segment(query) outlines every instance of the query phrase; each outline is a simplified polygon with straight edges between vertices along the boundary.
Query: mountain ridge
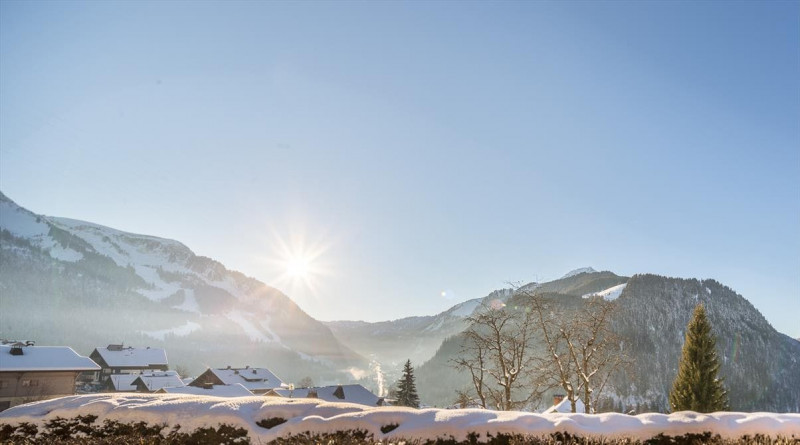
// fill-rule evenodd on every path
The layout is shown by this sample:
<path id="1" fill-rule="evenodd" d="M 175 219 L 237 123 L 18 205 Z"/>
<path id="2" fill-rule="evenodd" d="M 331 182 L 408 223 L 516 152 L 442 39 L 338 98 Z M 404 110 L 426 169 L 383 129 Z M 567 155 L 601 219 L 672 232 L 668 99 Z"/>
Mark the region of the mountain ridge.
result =
<path id="1" fill-rule="evenodd" d="M 666 277 L 653 274 L 636 274 L 629 278 L 616 297 L 617 310 L 611 320 L 611 327 L 621 338 L 627 352 L 634 360 L 632 372 L 616 374 L 600 409 L 622 412 L 668 411 L 667 396 L 676 372 L 683 342 L 683 332 L 696 303 L 704 303 L 715 334 L 722 363 L 721 373 L 728 385 L 732 409 L 750 411 L 800 412 L 800 343 L 777 331 L 749 301 L 728 287 L 712 279 L 689 279 Z M 469 378 L 452 370 L 451 362 L 461 347 L 462 337 L 454 336 L 445 340 L 434 356 L 417 369 L 418 389 L 429 396 L 428 403 L 444 406 L 454 403 L 455 391 L 469 389 Z M 566 308 L 584 299 L 575 294 L 553 293 L 552 289 L 584 289 L 587 283 L 561 283 L 556 282 L 538 284 L 535 290 L 557 301 L 563 300 Z M 605 286 L 609 281 L 599 273 L 573 275 L 572 280 L 600 279 Z M 444 373 L 449 373 L 449 379 L 437 378 Z"/>
<path id="2" fill-rule="evenodd" d="M 288 382 L 312 375 L 317 384 L 357 381 L 373 388 L 391 380 L 408 357 L 417 365 L 418 387 L 426 403 L 449 405 L 463 381 L 448 364 L 457 351 L 466 320 L 484 301 L 513 305 L 513 289 L 500 289 L 485 296 L 460 302 L 437 314 L 379 322 L 347 321 L 320 322 L 312 318 L 283 293 L 253 278 L 229 269 L 211 258 L 199 256 L 180 241 L 126 232 L 85 221 L 34 214 L 0 193 L 0 306 L 0 337 L 35 339 L 41 343 L 66 343 L 87 354 L 95 347 L 111 343 L 164 346 L 169 350 L 171 364 L 185 366 L 197 373 L 206 366 L 255 365 L 268 366 Z M 627 277 L 583 267 L 550 282 L 525 284 L 521 289 L 542 293 L 574 306 L 593 294 L 616 300 L 620 310 L 612 325 L 636 356 L 639 374 L 618 379 L 608 401 L 616 410 L 665 409 L 665 400 L 682 342 L 681 334 L 694 303 L 705 303 L 723 355 L 723 375 L 735 386 L 730 398 L 737 409 L 800 410 L 800 342 L 776 331 L 757 309 L 743 297 L 716 280 L 681 279 L 642 273 Z"/>
<path id="3" fill-rule="evenodd" d="M 307 314 L 282 292 L 240 272 L 229 270 L 213 259 L 197 255 L 180 241 L 122 231 L 90 222 L 34 214 L 0 192 L 1 265 L 0 288 L 6 296 L 0 316 L 0 336 L 33 338 L 40 342 L 67 341 L 87 354 L 94 347 L 126 339 L 126 343 L 170 344 L 170 353 L 177 363 L 200 373 L 206 365 L 249 364 L 247 360 L 259 359 L 264 365 L 274 367 L 286 378 L 302 378 L 292 374 L 308 367 L 325 381 L 340 381 L 351 374 L 346 369 L 369 367 L 366 359 L 337 341 L 330 329 Z M 74 326 L 63 314 L 91 318 L 99 333 Z M 108 323 L 104 314 L 116 312 L 120 315 L 116 323 Z M 209 363 L 207 356 L 213 353 L 217 363 Z"/>

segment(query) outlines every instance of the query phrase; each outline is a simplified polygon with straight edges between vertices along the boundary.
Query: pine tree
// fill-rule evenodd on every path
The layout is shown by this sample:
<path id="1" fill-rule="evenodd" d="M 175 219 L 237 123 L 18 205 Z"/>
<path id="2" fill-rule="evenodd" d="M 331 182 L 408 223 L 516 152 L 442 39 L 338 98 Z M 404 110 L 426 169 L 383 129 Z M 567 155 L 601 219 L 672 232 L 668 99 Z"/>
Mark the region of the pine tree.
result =
<path id="1" fill-rule="evenodd" d="M 419 397 L 417 395 L 412 365 L 408 359 L 404 366 L 403 375 L 397 384 L 396 399 L 396 405 L 419 408 Z"/>
<path id="2" fill-rule="evenodd" d="M 678 373 L 669 396 L 670 405 L 673 412 L 687 410 L 705 413 L 728 410 L 727 392 L 719 375 L 720 363 L 717 356 L 715 336 L 712 334 L 711 325 L 706 316 L 705 310 L 702 304 L 698 304 L 695 309 L 692 318 L 687 327 Z"/>

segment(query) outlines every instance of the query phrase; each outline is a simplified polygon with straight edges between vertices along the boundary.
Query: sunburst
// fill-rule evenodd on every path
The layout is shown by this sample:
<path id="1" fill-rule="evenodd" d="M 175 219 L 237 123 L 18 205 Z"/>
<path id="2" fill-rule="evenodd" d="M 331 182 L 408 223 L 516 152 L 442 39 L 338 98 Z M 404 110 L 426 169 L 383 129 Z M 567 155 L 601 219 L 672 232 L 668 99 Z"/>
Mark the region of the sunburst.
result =
<path id="1" fill-rule="evenodd" d="M 276 229 L 271 231 L 272 236 L 269 242 L 271 253 L 265 260 L 269 267 L 272 277 L 271 284 L 294 296 L 301 294 L 315 294 L 321 280 L 326 276 L 331 275 L 331 271 L 325 261 L 325 255 L 330 247 L 330 240 L 323 234 L 312 240 L 303 230 L 296 229 L 287 235 L 279 233 Z"/>

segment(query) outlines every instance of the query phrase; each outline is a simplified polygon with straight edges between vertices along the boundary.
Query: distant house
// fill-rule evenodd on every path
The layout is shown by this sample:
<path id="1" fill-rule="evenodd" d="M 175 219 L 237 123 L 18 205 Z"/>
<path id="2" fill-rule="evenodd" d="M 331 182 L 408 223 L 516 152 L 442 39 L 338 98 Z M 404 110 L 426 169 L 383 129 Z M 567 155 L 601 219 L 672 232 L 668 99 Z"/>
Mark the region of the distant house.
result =
<path id="1" fill-rule="evenodd" d="M 353 403 L 370 406 L 384 406 L 384 399 L 376 395 L 360 384 L 352 384 L 350 385 L 341 385 L 294 389 L 278 388 L 268 391 L 265 395 L 270 396 L 293 398 L 315 398 L 330 402 L 342 402 Z"/>
<path id="2" fill-rule="evenodd" d="M 154 392 L 163 387 L 180 387 L 185 385 L 176 371 L 148 371 L 138 374 L 110 374 L 103 386 L 104 390 L 110 392 Z"/>
<path id="3" fill-rule="evenodd" d="M 215 385 L 209 384 L 202 387 L 193 386 L 171 387 L 162 388 L 156 391 L 156 393 L 180 394 L 203 395 L 221 397 L 242 397 L 251 396 L 255 395 L 242 385 L 238 383 L 228 385 Z"/>
<path id="4" fill-rule="evenodd" d="M 231 385 L 239 383 L 254 394 L 263 394 L 272 389 L 284 386 L 284 383 L 274 374 L 266 368 L 252 368 L 248 366 L 244 368 L 233 368 L 229 366 L 226 368 L 210 368 L 190 382 L 188 386 L 203 388 L 209 385 Z"/>
<path id="5" fill-rule="evenodd" d="M 90 358 L 101 367 L 97 380 L 102 384 L 107 386 L 110 376 L 116 374 L 138 374 L 149 371 L 165 371 L 169 368 L 165 350 L 160 348 L 140 348 L 126 347 L 120 344 L 112 344 L 105 347 L 97 348 L 91 353 Z"/>
<path id="6" fill-rule="evenodd" d="M 136 388 L 133 384 L 133 382 L 138 376 L 138 374 L 113 374 L 108 377 L 104 386 L 105 391 L 112 392 L 136 392 Z"/>
<path id="7" fill-rule="evenodd" d="M 132 384 L 137 392 L 146 392 L 151 393 L 166 387 L 180 387 L 185 386 L 180 377 L 176 371 L 166 371 L 162 372 L 149 372 L 138 375 Z"/>
<path id="8" fill-rule="evenodd" d="M 35 346 L 31 343 L 0 344 L 0 411 L 16 405 L 33 401 L 75 394 L 75 384 L 79 373 L 97 371 L 101 368 L 87 357 L 81 356 L 68 346 Z"/>
<path id="9" fill-rule="evenodd" d="M 562 395 L 555 395 L 554 398 L 554 405 L 547 409 L 543 412 L 544 414 L 563 413 L 571 413 L 571 404 L 568 398 Z M 580 399 L 576 399 L 576 413 L 585 413 L 585 406 Z"/>

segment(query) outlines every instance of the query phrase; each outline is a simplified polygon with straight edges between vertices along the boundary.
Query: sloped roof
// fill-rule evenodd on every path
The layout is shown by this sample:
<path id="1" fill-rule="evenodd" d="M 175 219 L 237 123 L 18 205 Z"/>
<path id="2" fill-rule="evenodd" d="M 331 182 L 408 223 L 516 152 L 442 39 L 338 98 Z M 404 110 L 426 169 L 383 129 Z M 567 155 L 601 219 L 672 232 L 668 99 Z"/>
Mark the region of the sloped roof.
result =
<path id="1" fill-rule="evenodd" d="M 291 390 L 285 388 L 273 389 L 269 394 L 273 394 L 281 397 L 294 398 L 308 398 L 310 393 L 316 392 L 316 398 L 330 402 L 344 402 L 353 403 L 370 406 L 377 406 L 383 400 L 360 384 L 353 384 L 349 385 L 339 385 L 309 388 L 303 388 Z M 343 389 L 337 394 L 345 396 L 343 398 L 338 397 L 336 393 L 339 388 Z"/>
<path id="2" fill-rule="evenodd" d="M 185 385 L 176 371 L 166 371 L 164 372 L 150 372 L 139 375 L 133 380 L 132 385 L 137 386 L 139 382 L 143 383 L 149 391 L 155 391 L 162 388 L 169 387 L 181 387 Z"/>
<path id="3" fill-rule="evenodd" d="M 210 371 L 225 384 L 230 385 L 237 383 L 242 385 L 249 390 L 266 390 L 276 388 L 280 388 L 284 383 L 274 374 L 266 368 L 217 368 Z"/>
<path id="4" fill-rule="evenodd" d="M 140 376 L 136 374 L 111 374 L 110 377 L 110 381 L 115 391 L 126 392 L 136 392 L 136 386 L 132 383 Z"/>
<path id="5" fill-rule="evenodd" d="M 88 357 L 81 356 L 68 346 L 28 346 L 22 347 L 22 355 L 10 355 L 11 345 L 0 345 L 0 372 L 7 371 L 95 371 L 101 368 Z"/>
<path id="6" fill-rule="evenodd" d="M 167 366 L 168 362 L 165 350 L 160 348 L 138 348 L 128 347 L 118 350 L 105 347 L 100 347 L 95 350 L 110 367 L 129 368 L 138 368 L 136 367 L 146 368 L 152 366 Z"/>
<path id="7" fill-rule="evenodd" d="M 226 385 L 214 385 L 208 388 L 191 386 L 171 387 L 165 387 L 158 390 L 159 393 L 182 394 L 203 395 L 221 397 L 240 397 L 251 396 L 255 395 L 242 385 L 237 383 L 236 384 Z"/>
<path id="8" fill-rule="evenodd" d="M 568 398 L 565 397 L 562 401 L 556 404 L 544 411 L 544 414 L 559 413 L 571 413 L 571 404 Z M 585 406 L 580 399 L 576 399 L 576 413 L 585 413 Z"/>

